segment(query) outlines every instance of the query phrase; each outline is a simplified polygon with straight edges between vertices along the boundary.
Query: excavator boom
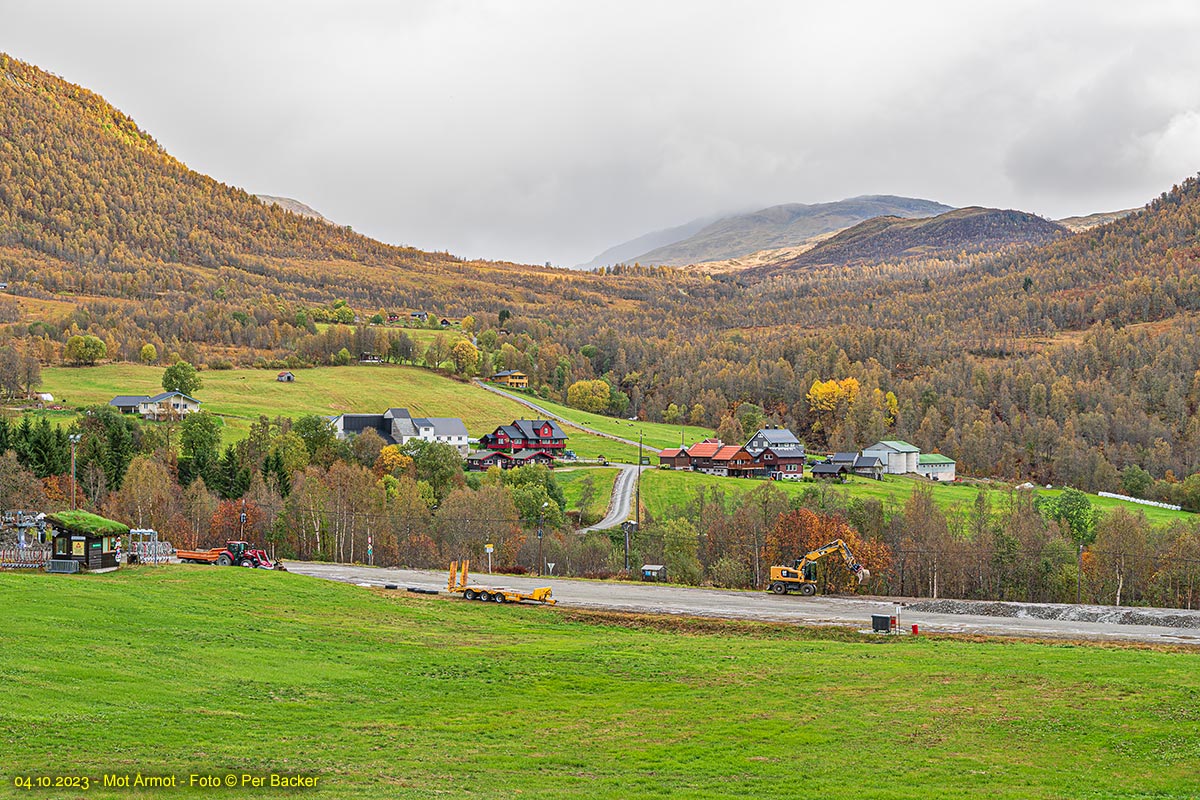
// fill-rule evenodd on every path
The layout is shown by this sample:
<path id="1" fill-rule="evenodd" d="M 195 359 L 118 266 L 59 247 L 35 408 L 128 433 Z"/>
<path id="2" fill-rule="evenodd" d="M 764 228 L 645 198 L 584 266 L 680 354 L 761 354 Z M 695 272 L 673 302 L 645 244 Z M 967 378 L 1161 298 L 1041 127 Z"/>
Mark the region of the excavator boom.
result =
<path id="1" fill-rule="evenodd" d="M 870 578 L 870 571 L 858 563 L 846 543 L 842 539 L 838 539 L 808 553 L 801 559 L 797 560 L 796 567 L 803 574 L 804 567 L 817 561 L 834 552 L 840 552 L 846 564 L 848 570 L 856 576 L 859 585 Z"/>

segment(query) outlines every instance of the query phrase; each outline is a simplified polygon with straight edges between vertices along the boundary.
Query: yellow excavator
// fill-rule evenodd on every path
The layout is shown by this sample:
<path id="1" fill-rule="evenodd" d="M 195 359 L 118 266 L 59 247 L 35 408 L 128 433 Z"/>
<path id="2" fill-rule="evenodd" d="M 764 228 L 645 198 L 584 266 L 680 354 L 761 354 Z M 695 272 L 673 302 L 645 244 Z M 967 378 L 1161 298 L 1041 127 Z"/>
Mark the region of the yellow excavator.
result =
<path id="1" fill-rule="evenodd" d="M 849 571 L 856 576 L 859 584 L 870 578 L 870 571 L 857 562 L 846 543 L 841 538 L 809 552 L 801 558 L 796 560 L 792 567 L 774 566 L 770 567 L 770 580 L 768 591 L 781 596 L 795 590 L 805 596 L 816 595 L 816 562 L 832 553 L 840 552 Z"/>

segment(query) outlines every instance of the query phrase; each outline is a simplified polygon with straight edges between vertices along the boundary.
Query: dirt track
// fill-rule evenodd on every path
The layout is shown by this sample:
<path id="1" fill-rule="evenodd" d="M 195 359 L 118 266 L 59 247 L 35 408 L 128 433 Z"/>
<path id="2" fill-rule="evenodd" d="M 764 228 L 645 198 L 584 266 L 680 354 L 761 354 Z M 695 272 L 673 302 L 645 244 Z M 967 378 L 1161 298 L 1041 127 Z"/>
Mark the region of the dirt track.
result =
<path id="1" fill-rule="evenodd" d="M 870 629 L 871 614 L 895 614 L 896 602 L 881 598 L 775 596 L 764 592 L 747 592 L 609 582 L 493 576 L 472 573 L 479 582 L 525 590 L 550 585 L 559 604 L 570 607 L 821 625 L 851 625 L 864 630 Z M 922 631 L 1059 639 L 1086 639 L 1200 646 L 1200 629 L 1164 625 L 1120 624 L 1115 622 L 992 616 L 964 613 L 935 613 L 902 608 L 899 623 L 906 632 L 916 623 Z M 391 583 L 403 588 L 446 589 L 446 573 L 298 562 L 287 562 L 290 572 L 338 581 L 379 586 Z"/>

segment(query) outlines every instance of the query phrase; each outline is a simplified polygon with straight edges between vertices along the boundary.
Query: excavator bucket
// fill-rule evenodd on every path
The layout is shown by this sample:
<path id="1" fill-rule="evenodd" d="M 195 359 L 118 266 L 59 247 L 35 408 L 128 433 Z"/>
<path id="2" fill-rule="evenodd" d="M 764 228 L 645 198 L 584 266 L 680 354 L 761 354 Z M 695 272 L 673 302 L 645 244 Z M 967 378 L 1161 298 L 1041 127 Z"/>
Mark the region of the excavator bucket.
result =
<path id="1" fill-rule="evenodd" d="M 871 574 L 869 570 L 864 567 L 860 566 L 859 567 L 856 573 L 857 579 L 859 584 L 863 583 L 869 579 Z"/>

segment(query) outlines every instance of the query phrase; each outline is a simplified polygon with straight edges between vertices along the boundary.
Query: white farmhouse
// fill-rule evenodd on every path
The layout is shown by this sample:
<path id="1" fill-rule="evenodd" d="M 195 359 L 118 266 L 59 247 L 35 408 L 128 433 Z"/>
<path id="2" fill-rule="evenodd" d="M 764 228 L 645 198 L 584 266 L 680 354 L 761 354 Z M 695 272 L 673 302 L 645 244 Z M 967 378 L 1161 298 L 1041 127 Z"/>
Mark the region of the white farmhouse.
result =
<path id="1" fill-rule="evenodd" d="M 883 473 L 888 474 L 899 474 L 914 473 L 918 471 L 919 448 L 907 442 L 898 440 L 888 440 L 878 442 L 870 447 L 863 450 L 861 455 L 869 457 L 873 456 L 878 457 L 883 466 Z"/>
<path id="2" fill-rule="evenodd" d="M 413 417 L 406 408 L 390 408 L 382 414 L 344 414 L 332 420 L 338 438 L 343 439 L 350 435 L 357 435 L 367 428 L 374 428 L 386 442 L 402 445 L 414 439 L 430 442 L 440 442 L 454 447 L 465 457 L 468 451 L 468 431 L 460 418 L 435 418 Z"/>

